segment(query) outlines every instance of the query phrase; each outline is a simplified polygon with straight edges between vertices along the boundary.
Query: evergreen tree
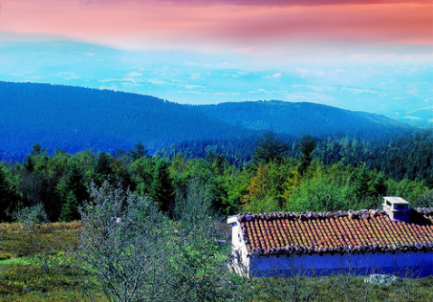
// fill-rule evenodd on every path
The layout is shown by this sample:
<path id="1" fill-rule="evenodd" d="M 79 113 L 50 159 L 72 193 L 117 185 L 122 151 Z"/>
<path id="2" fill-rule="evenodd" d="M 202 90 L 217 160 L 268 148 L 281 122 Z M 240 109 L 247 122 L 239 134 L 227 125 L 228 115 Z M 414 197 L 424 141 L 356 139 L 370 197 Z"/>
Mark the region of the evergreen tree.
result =
<path id="1" fill-rule="evenodd" d="M 118 149 L 114 152 L 112 153 L 113 157 L 117 158 L 121 158 L 127 156 L 130 151 L 129 152 L 125 149 L 124 148 L 120 148 Z"/>
<path id="2" fill-rule="evenodd" d="M 113 172 L 111 165 L 111 158 L 109 154 L 105 152 L 99 152 L 97 157 L 96 159 L 96 163 L 94 168 L 94 172 L 98 175 L 96 181 L 98 185 L 101 185 L 106 178 L 110 175 L 114 173 Z"/>
<path id="3" fill-rule="evenodd" d="M 67 194 L 66 202 L 63 204 L 61 212 L 59 217 L 59 221 L 66 222 L 68 222 L 79 219 L 80 217 L 78 209 L 79 203 L 76 197 L 72 191 L 69 191 L 68 196 Z"/>
<path id="4" fill-rule="evenodd" d="M 87 188 L 86 187 L 83 183 L 83 176 L 81 171 L 77 165 L 76 164 L 72 164 L 68 173 L 66 176 L 66 186 L 65 191 L 68 195 L 70 191 L 74 194 L 79 203 L 80 203 L 88 198 Z"/>
<path id="5" fill-rule="evenodd" d="M 303 135 L 299 143 L 299 149 L 302 153 L 301 163 L 299 167 L 299 172 L 301 176 L 302 176 L 309 166 L 310 166 L 312 158 L 311 155 L 312 152 L 315 148 L 315 144 L 314 140 L 311 135 L 307 134 Z"/>
<path id="6" fill-rule="evenodd" d="M 222 155 L 213 153 L 211 149 L 206 155 L 206 161 L 210 164 L 212 168 L 212 172 L 217 175 L 219 175 L 223 173 L 224 169 L 224 165 L 228 163 L 227 162 L 226 158 Z"/>
<path id="7" fill-rule="evenodd" d="M 310 134 L 306 134 L 304 135 L 303 135 L 299 142 L 299 150 L 306 156 L 310 156 L 310 155 L 315 148 L 315 142 L 313 138 Z"/>
<path id="8" fill-rule="evenodd" d="M 385 176 L 383 173 L 380 173 L 375 180 L 374 185 L 375 193 L 380 196 L 385 196 L 388 188 L 387 188 Z"/>
<path id="9" fill-rule="evenodd" d="M 369 193 L 369 176 L 367 171 L 364 167 L 358 176 L 355 181 L 354 188 L 355 197 L 360 198 L 366 197 Z"/>
<path id="10" fill-rule="evenodd" d="M 35 161 L 32 156 L 27 156 L 24 160 L 22 165 L 24 169 L 28 171 L 29 172 L 33 172 L 35 167 Z"/>
<path id="11" fill-rule="evenodd" d="M 144 156 L 147 156 L 148 152 L 148 151 L 142 143 L 141 141 L 137 141 L 139 142 L 134 145 L 134 149 L 133 150 L 129 150 L 129 155 L 132 159 L 134 161 Z"/>
<path id="12" fill-rule="evenodd" d="M 174 191 L 170 177 L 168 168 L 168 164 L 166 160 L 162 159 L 158 159 L 153 173 L 153 179 L 152 181 L 149 195 L 151 196 L 153 200 L 157 201 L 161 210 L 164 212 L 170 211 L 173 205 L 174 201 Z"/>
<path id="13" fill-rule="evenodd" d="M 116 184 L 121 188 L 126 191 L 128 190 L 128 189 L 132 191 L 136 191 L 137 187 L 136 183 L 133 179 L 131 173 L 132 173 L 128 166 L 126 165 L 121 165 L 120 167 L 116 169 L 115 174 Z"/>
<path id="14" fill-rule="evenodd" d="M 2 167 L 0 165 L 0 222 L 7 219 L 7 216 L 6 211 L 12 201 L 12 192 L 10 188 L 10 186 L 7 180 L 6 174 Z"/>
<path id="15" fill-rule="evenodd" d="M 257 141 L 255 151 L 253 157 L 253 162 L 256 164 L 260 162 L 268 163 L 274 160 L 280 161 L 284 157 L 286 152 L 288 148 L 287 144 L 277 138 L 275 133 L 271 131 L 266 131 L 263 138 L 262 138 Z"/>
<path id="16" fill-rule="evenodd" d="M 426 184 L 428 188 L 433 189 L 433 175 L 428 175 L 426 178 Z"/>
<path id="17" fill-rule="evenodd" d="M 35 156 L 40 155 L 46 152 L 46 148 L 44 148 L 38 143 L 40 142 L 37 142 L 32 146 L 31 155 Z"/>

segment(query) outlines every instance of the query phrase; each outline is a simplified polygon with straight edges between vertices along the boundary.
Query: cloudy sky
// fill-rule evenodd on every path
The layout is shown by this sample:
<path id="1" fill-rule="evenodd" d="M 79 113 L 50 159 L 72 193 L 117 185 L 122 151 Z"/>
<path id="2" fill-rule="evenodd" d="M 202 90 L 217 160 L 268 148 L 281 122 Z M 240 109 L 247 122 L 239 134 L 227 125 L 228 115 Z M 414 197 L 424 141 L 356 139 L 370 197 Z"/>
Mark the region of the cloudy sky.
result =
<path id="1" fill-rule="evenodd" d="M 47 43 L 53 40 L 70 40 L 105 46 L 124 51 L 121 59 L 125 62 L 128 50 L 136 64 L 125 64 L 130 70 L 123 69 L 110 77 L 86 78 L 85 66 L 69 66 L 64 70 L 56 70 L 57 74 L 64 74 L 62 79 L 46 75 L 47 66 L 14 72 L 11 67 L 0 76 L 0 80 L 36 81 L 68 84 L 64 75 L 69 74 L 70 84 L 99 88 L 116 89 L 154 95 L 183 103 L 202 103 L 259 99 L 279 99 L 289 101 L 313 101 L 350 109 L 370 109 L 369 99 L 378 102 L 411 102 L 415 99 L 430 106 L 433 92 L 429 81 L 432 71 L 433 21 L 431 0 L 174 0 L 1 0 L 0 42 L 17 41 L 39 41 Z M 98 52 L 82 51 L 83 55 L 95 54 L 94 61 L 106 60 L 105 68 L 113 64 L 112 58 L 98 58 Z M 33 73 L 33 78 L 16 76 Z M 356 105 L 348 100 L 351 96 L 357 101 Z M 151 64 L 146 58 L 152 58 Z"/>
<path id="2" fill-rule="evenodd" d="M 197 47 L 206 50 L 244 46 L 248 48 L 260 46 L 270 46 L 276 43 L 308 41 L 320 42 L 325 41 L 367 42 L 378 41 L 389 43 L 422 44 L 432 44 L 432 2 L 428 0 L 353 0 L 349 1 L 337 0 L 177 0 L 170 1 L 122 0 L 2 0 L 1 30 L 25 33 L 39 33 L 61 35 L 89 41 L 105 43 L 120 47 Z"/>

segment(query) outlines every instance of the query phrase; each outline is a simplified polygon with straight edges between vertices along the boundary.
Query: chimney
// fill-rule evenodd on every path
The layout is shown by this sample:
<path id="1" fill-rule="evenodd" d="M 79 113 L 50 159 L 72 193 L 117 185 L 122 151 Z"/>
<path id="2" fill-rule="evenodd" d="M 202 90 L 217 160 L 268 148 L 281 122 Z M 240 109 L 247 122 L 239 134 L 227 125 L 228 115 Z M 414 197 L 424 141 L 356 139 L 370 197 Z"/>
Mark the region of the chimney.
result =
<path id="1" fill-rule="evenodd" d="M 400 197 L 384 197 L 383 209 L 392 221 L 408 221 L 410 220 L 409 213 L 409 202 Z"/>

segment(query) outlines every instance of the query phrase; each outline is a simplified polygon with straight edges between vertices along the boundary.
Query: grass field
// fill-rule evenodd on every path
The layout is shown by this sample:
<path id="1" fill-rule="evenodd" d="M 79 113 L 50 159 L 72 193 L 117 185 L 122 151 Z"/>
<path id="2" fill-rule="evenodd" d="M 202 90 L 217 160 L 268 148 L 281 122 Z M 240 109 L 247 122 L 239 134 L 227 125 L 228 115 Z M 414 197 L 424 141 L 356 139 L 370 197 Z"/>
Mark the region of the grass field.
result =
<path id="1" fill-rule="evenodd" d="M 25 231 L 16 223 L 1 225 L 0 237 L 0 301 L 84 301 L 82 275 L 90 275 L 89 271 L 77 265 L 73 252 L 78 246 L 77 234 L 81 226 L 77 221 L 70 223 L 53 223 L 42 225 Z M 345 283 L 337 277 L 318 277 L 316 278 L 305 278 L 297 285 L 299 290 L 305 293 L 311 292 L 320 297 L 311 301 L 433 301 L 433 277 L 418 279 L 403 279 L 390 286 L 375 286 L 370 288 L 365 298 L 366 288 L 362 277 L 354 277 Z M 239 283 L 239 290 L 243 292 L 243 300 L 250 301 L 272 301 L 287 300 L 293 301 L 294 296 L 296 280 L 274 278 L 264 279 L 245 279 L 237 278 Z M 96 301 L 106 301 L 101 290 L 95 290 Z M 226 251 L 228 247 L 222 247 Z M 98 288 L 96 280 L 94 284 Z"/>
<path id="2" fill-rule="evenodd" d="M 81 226 L 77 221 L 69 223 L 51 223 L 32 228 L 24 231 L 19 223 L 1 224 L 0 237 L 0 301 L 84 301 L 80 288 L 82 271 L 78 270 L 74 264 L 73 251 L 78 246 L 77 233 Z"/>

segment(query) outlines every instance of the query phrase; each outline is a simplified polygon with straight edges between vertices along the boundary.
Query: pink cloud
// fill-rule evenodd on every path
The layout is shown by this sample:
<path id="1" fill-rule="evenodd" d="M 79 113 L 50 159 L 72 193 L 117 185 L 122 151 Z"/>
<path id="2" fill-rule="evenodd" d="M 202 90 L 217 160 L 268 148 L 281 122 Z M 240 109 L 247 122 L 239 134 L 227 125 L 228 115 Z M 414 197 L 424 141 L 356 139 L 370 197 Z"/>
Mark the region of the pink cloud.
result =
<path id="1" fill-rule="evenodd" d="M 222 4 L 235 5 L 244 5 L 267 6 L 307 6 L 330 5 L 360 4 L 366 5 L 377 4 L 387 4 L 410 3 L 422 3 L 427 4 L 432 3 L 428 0 L 354 0 L 350 1 L 344 0 L 159 0 L 162 1 L 169 2 L 174 4 L 200 5 L 218 5 Z M 80 2 L 86 5 L 94 3 L 101 3 L 110 4 L 122 2 L 130 2 L 135 1 L 144 3 L 149 1 L 147 0 L 81 0 Z"/>
<path id="2" fill-rule="evenodd" d="M 2 0 L 1 30 L 23 33 L 41 33 L 61 35 L 105 43 L 121 45 L 140 46 L 162 45 L 168 47 L 196 44 L 205 45 L 209 48 L 223 44 L 238 45 L 241 51 L 246 51 L 260 44 L 264 41 L 271 43 L 278 41 L 378 41 L 423 44 L 433 44 L 432 7 L 430 0 L 409 1 L 389 0 L 346 1 L 338 0 L 300 0 L 294 1 L 272 0 L 268 1 L 260 0 L 210 0 L 206 1 L 124 0 L 79 0 Z"/>

